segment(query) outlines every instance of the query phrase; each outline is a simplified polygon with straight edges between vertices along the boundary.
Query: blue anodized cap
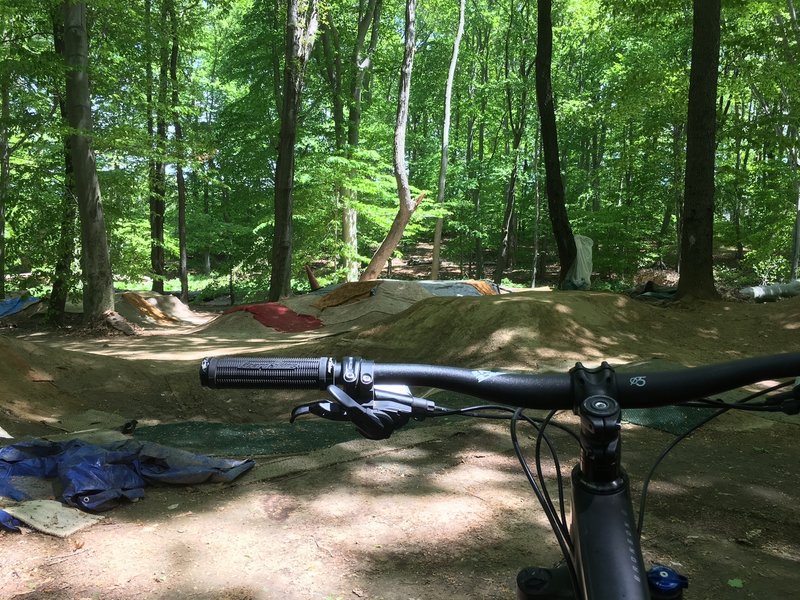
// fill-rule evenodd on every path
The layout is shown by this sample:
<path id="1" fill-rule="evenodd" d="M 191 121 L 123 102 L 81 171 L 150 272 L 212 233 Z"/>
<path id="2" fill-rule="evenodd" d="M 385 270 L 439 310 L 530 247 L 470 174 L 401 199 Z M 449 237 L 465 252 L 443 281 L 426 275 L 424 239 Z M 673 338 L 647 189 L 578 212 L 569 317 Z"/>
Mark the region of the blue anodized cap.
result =
<path id="1" fill-rule="evenodd" d="M 688 587 L 688 580 L 686 576 L 681 575 L 671 568 L 663 565 L 653 565 L 648 571 L 647 576 L 649 584 L 660 592 L 670 592 Z"/>

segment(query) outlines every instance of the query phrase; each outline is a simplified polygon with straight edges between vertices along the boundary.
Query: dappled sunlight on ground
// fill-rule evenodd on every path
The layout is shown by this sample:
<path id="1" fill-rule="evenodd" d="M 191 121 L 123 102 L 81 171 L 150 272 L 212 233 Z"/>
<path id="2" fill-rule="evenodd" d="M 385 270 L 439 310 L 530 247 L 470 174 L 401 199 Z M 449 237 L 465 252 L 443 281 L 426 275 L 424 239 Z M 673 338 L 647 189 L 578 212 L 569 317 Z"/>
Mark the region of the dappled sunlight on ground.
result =
<path id="1" fill-rule="evenodd" d="M 165 600 L 359 598 L 394 600 L 496 599 L 513 597 L 513 579 L 518 569 L 531 564 L 550 565 L 559 558 L 554 539 L 511 450 L 507 424 L 465 421 L 450 425 L 409 427 L 383 443 L 358 440 L 324 451 L 279 457 L 258 457 L 255 469 L 234 484 L 148 489 L 144 500 L 112 511 L 105 522 L 64 541 L 38 535 L 0 535 L 4 567 L 0 575 L 2 592 L 60 600 L 95 597 L 111 600 L 139 597 Z M 0 368 L 5 390 L 1 416 L 15 425 L 98 409 L 142 420 L 284 423 L 292 406 L 321 395 L 257 390 L 207 390 L 200 387 L 197 372 L 200 357 L 246 353 L 310 356 L 360 355 L 376 360 L 512 370 L 565 370 L 579 360 L 593 367 L 604 359 L 617 365 L 659 358 L 683 366 L 799 349 L 800 298 L 769 305 L 712 303 L 651 305 L 616 294 L 536 291 L 490 297 L 426 299 L 376 325 L 347 325 L 300 334 L 280 334 L 239 312 L 200 327 L 166 329 L 136 337 L 91 338 L 26 332 L 23 339 L 0 337 L 7 361 Z M 750 415 L 727 414 L 685 442 L 659 468 L 649 496 L 644 543 L 648 558 L 681 565 L 692 580 L 692 597 L 734 600 L 741 597 L 786 599 L 795 597 L 800 572 L 797 425 Z M 623 457 L 637 496 L 643 474 L 672 436 L 626 423 L 623 428 Z M 554 432 L 566 476 L 577 455 L 573 440 Z M 535 444 L 533 431 L 525 427 L 520 434 L 529 460 Z M 735 577 L 745 581 L 744 593 L 726 584 Z M 552 461 L 542 465 L 548 478 L 556 474 Z M 46 373 L 52 380 L 33 380 L 29 372 Z M 575 417 L 563 413 L 558 420 L 574 424 Z"/>

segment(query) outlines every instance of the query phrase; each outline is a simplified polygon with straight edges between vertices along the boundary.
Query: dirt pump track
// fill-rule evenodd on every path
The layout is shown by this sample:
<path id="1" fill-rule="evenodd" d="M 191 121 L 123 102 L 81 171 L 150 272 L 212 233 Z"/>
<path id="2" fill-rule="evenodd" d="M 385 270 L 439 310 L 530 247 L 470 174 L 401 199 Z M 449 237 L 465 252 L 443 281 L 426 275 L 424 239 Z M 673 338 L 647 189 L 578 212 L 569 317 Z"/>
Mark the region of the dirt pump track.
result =
<path id="1" fill-rule="evenodd" d="M 365 598 L 376 599 L 513 598 L 516 570 L 530 564 L 552 565 L 559 553 L 512 453 L 505 424 L 464 422 L 406 430 L 381 443 L 354 442 L 302 456 L 258 457 L 256 469 L 234 484 L 177 488 L 149 488 L 143 501 L 113 510 L 105 521 L 64 540 L 37 534 L 0 534 L 1 596 L 20 599 L 49 598 L 325 599 Z M 238 353 L 308 356 L 353 354 L 376 360 L 546 371 L 562 370 L 577 362 L 622 364 L 655 358 L 689 366 L 800 349 L 800 297 L 769 304 L 714 302 L 649 304 L 611 293 L 530 291 L 499 296 L 421 298 L 404 311 L 367 322 L 340 323 L 308 332 L 280 333 L 263 326 L 245 311 L 223 315 L 202 324 L 182 322 L 156 325 L 137 336 L 85 337 L 19 327 L 0 337 L 3 426 L 16 435 L 44 435 L 68 416 L 94 408 L 145 422 L 201 420 L 235 423 L 285 423 L 291 406 L 318 396 L 258 391 L 207 390 L 198 386 L 197 367 L 201 356 Z M 651 492 L 643 540 L 646 559 L 673 565 L 690 577 L 689 599 L 794 598 L 800 582 L 800 467 L 796 458 L 797 418 L 777 420 L 730 413 L 680 446 L 661 468 Z M 623 456 L 636 491 L 646 470 L 672 436 L 650 429 L 625 425 Z M 565 470 L 576 454 L 567 438 L 556 436 Z"/>

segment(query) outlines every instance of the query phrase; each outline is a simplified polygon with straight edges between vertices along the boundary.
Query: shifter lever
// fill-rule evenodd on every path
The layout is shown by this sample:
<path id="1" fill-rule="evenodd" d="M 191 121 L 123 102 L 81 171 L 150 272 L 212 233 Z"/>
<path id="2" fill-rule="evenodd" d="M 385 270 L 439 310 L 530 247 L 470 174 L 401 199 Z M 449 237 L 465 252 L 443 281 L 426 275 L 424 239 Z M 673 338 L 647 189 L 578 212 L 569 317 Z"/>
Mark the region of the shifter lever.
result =
<path id="1" fill-rule="evenodd" d="M 344 408 L 349 419 L 353 422 L 357 429 L 363 436 L 373 440 L 389 438 L 394 428 L 387 429 L 387 425 L 391 425 L 391 420 L 388 416 L 388 424 L 381 418 L 383 415 L 375 411 L 360 404 L 341 389 L 330 384 L 327 388 L 328 393 Z"/>

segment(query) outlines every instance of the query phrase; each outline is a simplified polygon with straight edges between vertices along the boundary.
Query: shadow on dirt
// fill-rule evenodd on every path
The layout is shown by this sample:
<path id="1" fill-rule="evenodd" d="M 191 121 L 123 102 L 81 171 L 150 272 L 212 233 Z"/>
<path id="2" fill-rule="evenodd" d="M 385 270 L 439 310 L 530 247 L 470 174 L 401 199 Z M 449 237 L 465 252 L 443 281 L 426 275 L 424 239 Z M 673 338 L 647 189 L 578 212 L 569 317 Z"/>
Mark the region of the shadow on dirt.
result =
<path id="1" fill-rule="evenodd" d="M 134 575 L 130 585 L 152 598 L 388 598 L 508 598 L 514 596 L 513 579 L 518 569 L 533 563 L 548 566 L 559 560 L 556 545 L 513 456 L 505 426 L 467 423 L 461 429 L 415 446 L 274 479 L 260 479 L 258 470 L 237 483 L 211 490 L 207 487 L 149 489 L 145 500 L 113 512 L 110 525 L 96 526 L 81 537 L 95 548 L 92 567 L 101 571 L 123 562 L 128 540 L 112 534 L 114 530 L 139 539 L 132 551 L 149 553 L 153 571 L 148 582 Z M 690 598 L 793 598 L 798 582 L 800 519 L 796 484 L 800 470 L 791 457 L 791 442 L 798 428 L 782 423 L 732 433 L 724 422 L 717 430 L 704 431 L 677 448 L 660 469 L 651 488 L 643 541 L 647 560 L 670 563 L 691 578 Z M 624 430 L 624 456 L 637 496 L 642 475 L 672 436 L 632 425 Z M 565 474 L 576 456 L 571 438 L 556 432 Z M 92 588 L 71 580 L 72 591 L 91 597 Z M 105 590 L 103 598 L 125 598 L 125 590 Z M 47 568 L 55 577 L 61 562 Z M 234 541 L 220 542 L 224 532 Z"/>

